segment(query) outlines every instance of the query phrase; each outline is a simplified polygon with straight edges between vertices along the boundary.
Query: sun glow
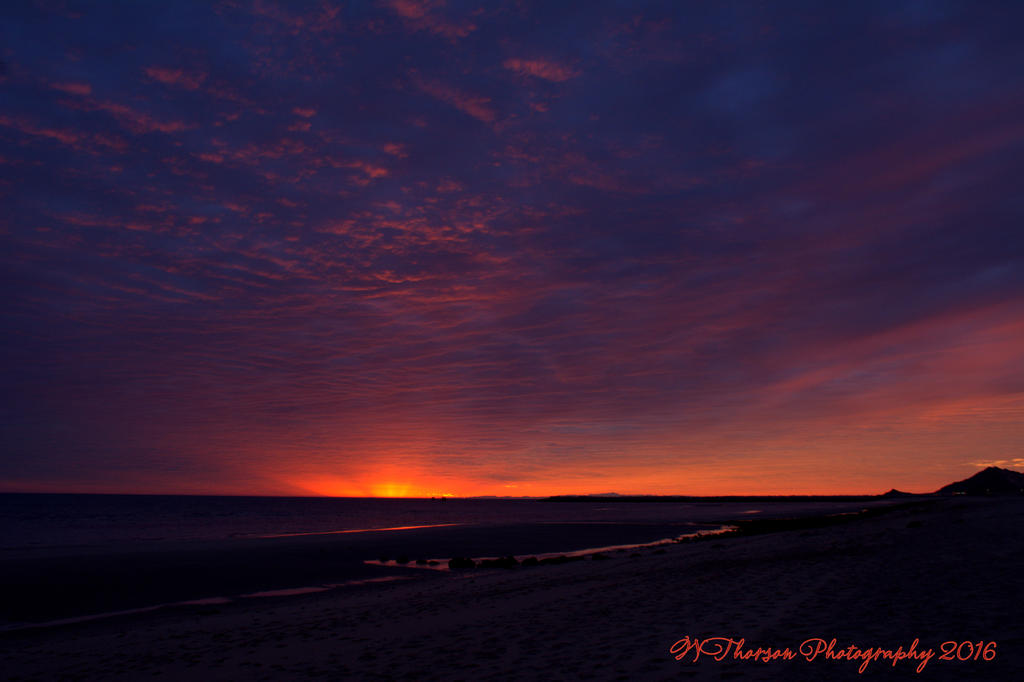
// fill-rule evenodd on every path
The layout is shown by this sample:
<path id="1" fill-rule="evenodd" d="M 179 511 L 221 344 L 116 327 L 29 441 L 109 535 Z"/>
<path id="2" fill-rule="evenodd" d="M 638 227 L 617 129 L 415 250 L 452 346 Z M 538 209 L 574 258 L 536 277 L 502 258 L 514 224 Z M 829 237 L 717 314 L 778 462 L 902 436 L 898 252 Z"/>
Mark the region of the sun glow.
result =
<path id="1" fill-rule="evenodd" d="M 399 472 L 388 469 L 351 477 L 331 475 L 312 475 L 299 478 L 291 478 L 286 482 L 292 487 L 316 496 L 343 497 L 415 498 L 452 497 L 467 494 L 461 491 L 466 487 L 450 480 L 437 478 L 426 475 L 422 476 L 407 472 Z"/>
<path id="2" fill-rule="evenodd" d="M 412 486 L 406 483 L 386 482 L 382 482 L 372 485 L 371 489 L 373 497 L 418 497 L 423 496 L 411 494 Z"/>

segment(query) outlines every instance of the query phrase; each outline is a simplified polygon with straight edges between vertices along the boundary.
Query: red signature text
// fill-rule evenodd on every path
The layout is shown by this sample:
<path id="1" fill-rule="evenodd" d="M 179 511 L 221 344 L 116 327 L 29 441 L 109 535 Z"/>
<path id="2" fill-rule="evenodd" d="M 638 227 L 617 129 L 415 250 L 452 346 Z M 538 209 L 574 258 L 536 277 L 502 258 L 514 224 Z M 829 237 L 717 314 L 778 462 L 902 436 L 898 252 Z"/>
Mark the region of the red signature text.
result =
<path id="1" fill-rule="evenodd" d="M 915 672 L 921 673 L 932 659 L 943 661 L 991 661 L 995 658 L 997 644 L 993 641 L 949 641 L 941 643 L 937 659 L 935 649 L 922 647 L 919 639 L 915 638 L 907 647 L 901 645 L 895 648 L 875 647 L 864 648 L 853 644 L 839 646 L 836 639 L 810 638 L 803 641 L 794 649 L 787 647 L 750 647 L 744 638 L 712 637 L 703 639 L 685 636 L 670 647 L 670 653 L 679 661 L 689 660 L 695 663 L 704 658 L 719 662 L 726 661 L 747 661 L 761 663 L 796 660 L 809 662 L 820 661 L 842 661 L 859 662 L 858 673 L 864 673 L 870 664 L 883 660 L 894 667 L 903 662 L 915 664 Z"/>

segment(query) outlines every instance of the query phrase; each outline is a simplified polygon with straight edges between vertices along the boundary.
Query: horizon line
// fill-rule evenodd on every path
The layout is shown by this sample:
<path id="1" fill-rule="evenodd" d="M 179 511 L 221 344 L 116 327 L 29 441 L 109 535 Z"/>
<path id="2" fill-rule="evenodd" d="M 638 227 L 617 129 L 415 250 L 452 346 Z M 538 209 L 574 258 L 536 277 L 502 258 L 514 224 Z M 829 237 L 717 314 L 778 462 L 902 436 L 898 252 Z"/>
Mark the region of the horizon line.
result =
<path id="1" fill-rule="evenodd" d="M 596 500 L 606 500 L 620 498 L 682 498 L 701 499 L 724 498 L 790 498 L 851 497 L 882 497 L 894 490 L 903 494 L 919 496 L 933 495 L 936 491 L 913 493 L 893 488 L 884 493 L 780 493 L 718 494 L 656 493 L 566 493 L 535 496 L 480 495 L 461 496 L 455 495 L 417 496 L 360 496 L 281 494 L 210 493 L 154 492 L 94 492 L 72 491 L 22 491 L 0 490 L 0 495 L 82 495 L 105 496 L 166 497 L 215 497 L 309 499 L 375 499 L 428 500 L 455 499 L 463 500 L 482 499 L 513 500 L 545 500 L 555 498 L 592 498 Z"/>

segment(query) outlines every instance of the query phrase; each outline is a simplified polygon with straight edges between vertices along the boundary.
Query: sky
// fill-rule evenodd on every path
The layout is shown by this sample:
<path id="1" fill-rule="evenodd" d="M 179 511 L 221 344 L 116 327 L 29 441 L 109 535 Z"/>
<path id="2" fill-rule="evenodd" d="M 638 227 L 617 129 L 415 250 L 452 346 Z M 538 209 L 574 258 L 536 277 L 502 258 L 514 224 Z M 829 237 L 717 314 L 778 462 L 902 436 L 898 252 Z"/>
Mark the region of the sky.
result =
<path id="1" fill-rule="evenodd" d="M 989 466 L 1024 467 L 1024 5 L 1010 2 L 470 2 L 438 0 L 82 3 L 45 0 L 7 6 L 0 32 L 0 305 L 2 309 L 0 491 L 387 496 L 621 494 L 749 494 L 927 492 Z"/>

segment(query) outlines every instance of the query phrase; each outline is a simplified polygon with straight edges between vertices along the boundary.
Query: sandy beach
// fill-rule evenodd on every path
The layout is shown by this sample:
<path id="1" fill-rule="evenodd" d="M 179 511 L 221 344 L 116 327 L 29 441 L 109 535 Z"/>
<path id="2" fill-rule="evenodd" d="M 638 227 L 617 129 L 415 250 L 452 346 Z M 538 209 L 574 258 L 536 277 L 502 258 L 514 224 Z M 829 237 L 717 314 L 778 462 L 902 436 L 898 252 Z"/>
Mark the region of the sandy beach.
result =
<path id="1" fill-rule="evenodd" d="M 851 679 L 1024 679 L 1024 627 L 1021 622 L 1024 499 L 958 497 L 834 525 L 612 553 L 608 560 L 505 570 L 474 570 L 454 575 L 422 571 L 405 580 L 351 586 L 315 594 L 195 606 L 3 634 L 0 665 L 8 679 L 392 679 L 599 680 L 704 679 L 798 680 Z M 723 660 L 715 660 L 710 641 L 699 658 L 692 647 L 678 661 L 669 649 L 684 639 L 733 639 Z M 863 650 L 912 648 L 915 656 L 893 663 Z M 808 659 L 799 648 L 834 639 L 832 649 Z M 769 661 L 748 659 L 760 647 Z M 834 658 L 843 649 L 854 659 Z"/>

